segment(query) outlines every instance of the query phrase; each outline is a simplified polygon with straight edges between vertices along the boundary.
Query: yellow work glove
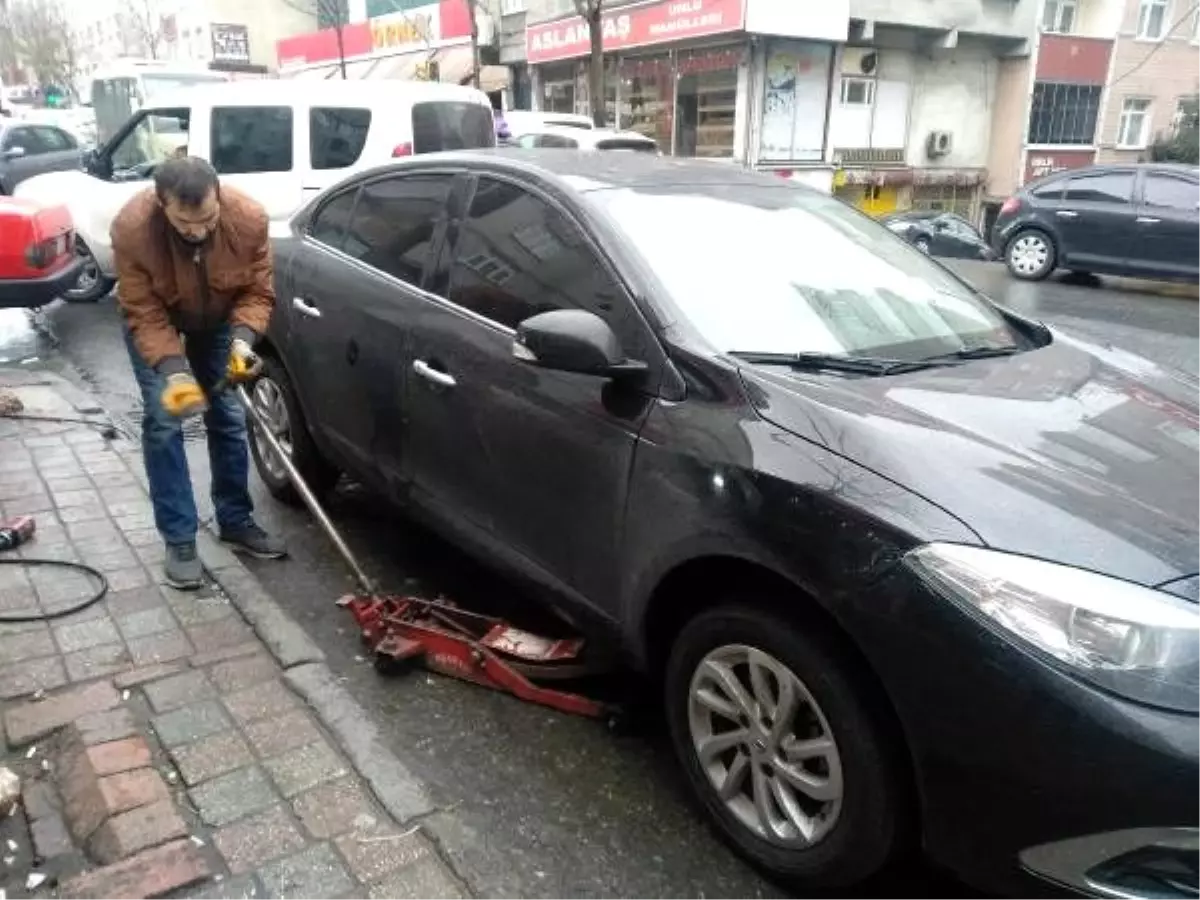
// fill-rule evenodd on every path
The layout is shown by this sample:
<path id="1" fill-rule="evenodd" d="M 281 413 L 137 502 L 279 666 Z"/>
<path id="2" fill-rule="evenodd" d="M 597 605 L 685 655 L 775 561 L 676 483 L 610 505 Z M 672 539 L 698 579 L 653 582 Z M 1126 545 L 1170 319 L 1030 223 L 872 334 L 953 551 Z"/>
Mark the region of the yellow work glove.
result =
<path id="1" fill-rule="evenodd" d="M 193 376 L 187 372 L 179 372 L 166 377 L 166 387 L 161 396 L 161 402 L 164 409 L 171 416 L 182 418 L 204 412 L 207 408 L 207 399 Z"/>
<path id="2" fill-rule="evenodd" d="M 263 366 L 262 361 L 247 341 L 241 338 L 237 338 L 232 341 L 226 373 L 226 378 L 230 384 L 244 383 L 256 378 L 261 371 Z"/>

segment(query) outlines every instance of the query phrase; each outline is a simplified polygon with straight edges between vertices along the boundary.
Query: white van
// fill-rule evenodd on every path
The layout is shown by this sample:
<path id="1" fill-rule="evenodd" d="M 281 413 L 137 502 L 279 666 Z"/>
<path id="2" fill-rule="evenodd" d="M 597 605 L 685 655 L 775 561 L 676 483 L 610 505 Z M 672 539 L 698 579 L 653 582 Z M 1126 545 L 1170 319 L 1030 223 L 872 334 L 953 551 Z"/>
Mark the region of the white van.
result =
<path id="1" fill-rule="evenodd" d="M 86 171 L 52 172 L 23 181 L 14 193 L 40 201 L 66 204 L 74 218 L 80 254 L 89 258 L 78 285 L 64 297 L 75 302 L 100 299 L 116 280 L 109 231 L 112 219 L 130 197 L 149 184 L 156 166 L 173 155 L 186 153 L 209 160 L 223 180 L 248 192 L 264 205 L 273 219 L 284 219 L 316 193 L 355 170 L 386 162 L 389 158 L 446 150 L 495 146 L 492 108 L 486 95 L 474 88 L 438 83 L 398 81 L 263 81 L 234 82 L 189 88 L 177 94 L 164 95 L 134 114 L 112 139 L 88 158 Z"/>

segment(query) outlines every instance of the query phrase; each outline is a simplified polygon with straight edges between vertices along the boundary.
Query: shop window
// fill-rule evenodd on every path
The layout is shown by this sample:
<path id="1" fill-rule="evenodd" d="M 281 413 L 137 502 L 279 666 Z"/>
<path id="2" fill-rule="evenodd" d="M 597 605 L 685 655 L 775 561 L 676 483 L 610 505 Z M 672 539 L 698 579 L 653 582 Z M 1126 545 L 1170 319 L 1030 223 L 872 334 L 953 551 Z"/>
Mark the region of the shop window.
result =
<path id="1" fill-rule="evenodd" d="M 575 113 L 576 91 L 576 72 L 574 63 L 562 65 L 548 65 L 541 67 L 541 110 L 546 112 Z"/>
<path id="2" fill-rule="evenodd" d="M 1068 145 L 1089 145 L 1093 143 L 1103 87 L 1099 85 L 1085 85 L 1048 82 L 1038 82 L 1034 85 L 1028 133 L 1029 144 Z"/>
<path id="3" fill-rule="evenodd" d="M 710 158 L 731 158 L 734 151 L 735 123 L 739 50 L 713 50 L 679 55 L 677 62 L 677 79 L 674 153 L 678 156 Z"/>
<path id="4" fill-rule="evenodd" d="M 978 188 L 971 186 L 947 185 L 923 185 L 914 187 L 912 194 L 912 209 L 938 211 L 955 214 L 969 221 L 974 221 L 975 205 L 978 194 Z"/>
<path id="5" fill-rule="evenodd" d="M 675 91 L 674 73 L 669 56 L 622 58 L 619 65 L 619 75 L 621 82 L 621 118 L 620 127 L 640 133 L 653 140 L 666 152 L 671 149 L 674 120 L 673 100 Z"/>
<path id="6" fill-rule="evenodd" d="M 768 47 L 759 159 L 768 162 L 795 162 L 818 161 L 823 158 L 832 54 L 830 45 L 795 41 L 776 41 Z"/>

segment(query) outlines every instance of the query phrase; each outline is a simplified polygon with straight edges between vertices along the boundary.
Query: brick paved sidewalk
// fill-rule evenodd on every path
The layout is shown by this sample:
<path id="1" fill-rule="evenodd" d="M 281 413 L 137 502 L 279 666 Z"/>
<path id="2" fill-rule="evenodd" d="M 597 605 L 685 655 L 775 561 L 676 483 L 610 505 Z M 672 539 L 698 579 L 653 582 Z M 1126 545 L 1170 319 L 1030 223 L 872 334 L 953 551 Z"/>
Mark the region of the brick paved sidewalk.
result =
<path id="1" fill-rule="evenodd" d="M 180 593 L 160 583 L 161 543 L 154 528 L 136 450 L 127 440 L 108 442 L 94 428 L 0 419 L 0 515 L 35 514 L 37 539 L 4 557 L 47 558 L 84 562 L 106 573 L 111 591 L 99 605 L 50 623 L 0 626 L 0 695 L 8 765 L 22 776 L 24 825 L 3 824 L 0 840 L 9 841 L 3 878 L 8 897 L 30 895 L 30 870 L 47 878 L 32 893 L 78 897 L 456 897 L 467 893 L 413 816 L 399 825 L 384 809 L 395 810 L 385 777 L 361 777 L 354 739 L 326 731 L 319 716 L 288 685 L 310 682 L 324 665 L 286 648 L 287 640 L 262 642 L 226 592 L 215 584 L 198 593 Z M 64 609 L 92 592 L 88 579 L 75 572 L 0 564 L 0 614 Z M 0 387 L 13 387 L 30 414 L 78 415 L 81 403 L 67 383 L 51 375 L 0 370 Z M 211 541 L 203 544 L 206 565 L 226 586 L 253 578 Z M 249 617 L 265 635 L 267 621 L 298 630 L 278 609 L 260 608 Z M 325 702 L 346 705 L 327 689 Z"/>

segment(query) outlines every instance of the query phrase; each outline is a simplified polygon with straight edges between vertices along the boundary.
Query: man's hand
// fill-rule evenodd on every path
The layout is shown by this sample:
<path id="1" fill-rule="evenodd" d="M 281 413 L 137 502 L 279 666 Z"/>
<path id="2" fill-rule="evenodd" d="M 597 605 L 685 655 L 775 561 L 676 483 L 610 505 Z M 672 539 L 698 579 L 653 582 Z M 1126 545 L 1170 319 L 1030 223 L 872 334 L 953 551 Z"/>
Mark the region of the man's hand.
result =
<path id="1" fill-rule="evenodd" d="M 242 338 L 235 338 L 231 343 L 230 355 L 227 366 L 226 377 L 230 384 L 244 383 L 256 378 L 263 368 L 263 361 L 254 351 L 249 342 Z"/>
<path id="2" fill-rule="evenodd" d="M 189 372 L 180 372 L 167 376 L 166 387 L 161 396 L 161 402 L 165 411 L 173 417 L 182 418 L 204 412 L 207 408 L 207 399 L 195 379 Z"/>

